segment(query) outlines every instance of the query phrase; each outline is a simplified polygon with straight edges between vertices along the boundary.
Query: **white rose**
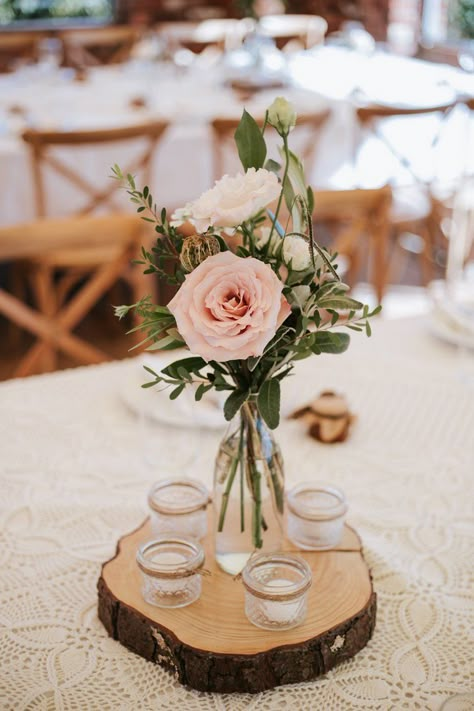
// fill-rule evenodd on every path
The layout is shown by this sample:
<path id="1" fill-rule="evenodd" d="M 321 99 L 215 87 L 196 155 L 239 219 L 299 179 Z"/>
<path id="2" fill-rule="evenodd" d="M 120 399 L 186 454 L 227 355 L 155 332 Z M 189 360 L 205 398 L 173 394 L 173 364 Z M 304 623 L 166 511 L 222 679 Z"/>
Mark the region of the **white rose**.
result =
<path id="1" fill-rule="evenodd" d="M 303 271 L 307 269 L 311 266 L 311 256 L 308 242 L 304 238 L 294 235 L 285 237 L 283 244 L 283 258 L 285 262 L 292 270 L 299 271 Z"/>
<path id="2" fill-rule="evenodd" d="M 186 205 L 185 207 L 179 208 L 175 210 L 171 217 L 170 224 L 173 227 L 178 227 L 182 225 L 189 220 L 190 216 Z"/>
<path id="3" fill-rule="evenodd" d="M 303 309 L 307 302 L 311 294 L 311 289 L 309 285 L 300 285 L 293 287 L 289 295 L 290 304 L 298 306 L 301 309 Z"/>
<path id="4" fill-rule="evenodd" d="M 194 224 L 198 232 L 204 232 L 211 226 L 224 228 L 235 227 L 253 216 L 278 197 L 280 190 L 280 185 L 275 174 L 264 169 L 257 170 L 251 168 L 244 174 L 237 174 L 233 176 L 226 175 L 220 180 L 216 182 L 214 187 L 204 193 L 196 200 L 187 204 L 183 210 L 189 217 L 190 222 Z"/>
<path id="5" fill-rule="evenodd" d="M 265 226 L 260 228 L 259 233 L 256 240 L 256 244 L 257 248 L 261 250 L 265 248 L 270 238 L 271 228 L 270 226 Z M 268 248 L 268 254 L 273 255 L 277 252 L 278 248 L 281 244 L 281 238 L 275 227 L 271 239 L 270 244 Z"/>
<path id="6" fill-rule="evenodd" d="M 292 104 L 282 97 L 277 97 L 268 109 L 268 122 L 282 135 L 287 135 L 296 124 L 297 115 Z"/>

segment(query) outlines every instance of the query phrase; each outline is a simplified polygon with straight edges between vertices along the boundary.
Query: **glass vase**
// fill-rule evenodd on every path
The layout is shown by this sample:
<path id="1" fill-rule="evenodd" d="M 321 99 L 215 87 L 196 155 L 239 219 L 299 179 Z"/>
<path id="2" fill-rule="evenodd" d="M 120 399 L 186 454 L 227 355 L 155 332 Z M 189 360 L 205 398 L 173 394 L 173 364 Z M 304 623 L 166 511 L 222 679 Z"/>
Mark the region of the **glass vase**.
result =
<path id="1" fill-rule="evenodd" d="M 218 564 L 224 571 L 234 575 L 241 572 L 253 552 L 272 552 L 280 549 L 283 535 L 284 488 L 284 475 L 282 457 L 272 433 L 263 420 L 254 401 L 247 401 L 231 423 L 220 445 L 216 459 L 214 483 L 215 556 Z"/>

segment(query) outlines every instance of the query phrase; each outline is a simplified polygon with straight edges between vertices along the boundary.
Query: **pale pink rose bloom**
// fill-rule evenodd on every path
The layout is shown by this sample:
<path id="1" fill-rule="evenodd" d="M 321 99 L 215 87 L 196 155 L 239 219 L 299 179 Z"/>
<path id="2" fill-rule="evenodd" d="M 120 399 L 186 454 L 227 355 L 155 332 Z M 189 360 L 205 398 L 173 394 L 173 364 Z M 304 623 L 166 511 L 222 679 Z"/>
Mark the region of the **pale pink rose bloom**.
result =
<path id="1" fill-rule="evenodd" d="M 292 311 L 282 292 L 283 285 L 269 265 L 252 257 L 242 258 L 226 251 L 208 258 L 189 274 L 168 306 L 176 321 L 178 329 L 190 350 L 208 361 L 213 360 L 220 362 L 262 355 L 264 348 L 275 334 L 277 329 Z"/>

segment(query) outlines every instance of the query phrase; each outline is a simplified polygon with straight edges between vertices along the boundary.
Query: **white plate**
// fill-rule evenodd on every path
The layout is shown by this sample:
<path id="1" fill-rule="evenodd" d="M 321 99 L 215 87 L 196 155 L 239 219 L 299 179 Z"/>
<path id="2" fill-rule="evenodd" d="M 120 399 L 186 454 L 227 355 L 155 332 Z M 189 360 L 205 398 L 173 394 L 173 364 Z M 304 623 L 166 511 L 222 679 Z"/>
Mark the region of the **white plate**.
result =
<path id="1" fill-rule="evenodd" d="M 441 320 L 436 313 L 432 313 L 429 325 L 430 330 L 435 336 L 448 343 L 460 347 L 474 350 L 474 337 L 462 331 L 459 331 L 451 327 L 448 323 Z"/>
<path id="2" fill-rule="evenodd" d="M 120 393 L 121 399 L 132 412 L 139 417 L 145 417 L 169 426 L 183 428 L 223 429 L 227 425 L 223 415 L 223 402 L 225 398 L 221 394 L 211 390 L 205 394 L 200 402 L 196 402 L 194 398 L 194 390 L 188 385 L 176 400 L 169 400 L 170 389 L 164 389 L 159 385 L 153 388 L 144 388 L 140 386 L 153 378 L 142 366 L 147 365 L 157 373 L 169 364 L 181 358 L 190 356 L 189 352 L 179 351 L 171 351 L 158 354 L 145 354 L 138 357 L 130 363 L 129 375 L 125 378 Z"/>

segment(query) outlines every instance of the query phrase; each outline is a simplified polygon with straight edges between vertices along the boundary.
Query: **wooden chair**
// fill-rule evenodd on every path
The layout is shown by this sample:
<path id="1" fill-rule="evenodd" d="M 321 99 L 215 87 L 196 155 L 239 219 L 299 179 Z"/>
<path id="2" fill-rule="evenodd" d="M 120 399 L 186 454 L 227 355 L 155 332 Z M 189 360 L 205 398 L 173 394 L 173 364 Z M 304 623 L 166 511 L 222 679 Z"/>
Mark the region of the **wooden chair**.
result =
<path id="1" fill-rule="evenodd" d="M 206 20 L 199 22 L 170 22 L 162 23 L 157 26 L 158 35 L 166 40 L 171 49 L 186 48 L 198 55 L 211 46 L 222 50 L 237 48 L 243 41 L 246 31 L 244 23 L 235 19 L 219 19 Z"/>
<path id="2" fill-rule="evenodd" d="M 348 280 L 351 285 L 355 283 L 362 264 L 369 267 L 370 280 L 373 285 L 377 298 L 381 303 L 386 286 L 388 274 L 387 272 L 390 222 L 389 218 L 392 194 L 390 187 L 386 186 L 375 189 L 333 190 L 314 190 L 315 203 L 314 214 L 316 238 L 317 239 L 317 223 L 325 223 L 335 231 L 335 236 L 330 245 L 331 250 L 349 259 Z"/>
<path id="3" fill-rule="evenodd" d="M 322 128 L 330 116 L 330 110 L 325 108 L 311 113 L 298 114 L 297 125 L 294 131 L 299 131 L 300 127 L 307 134 L 303 143 L 298 149 L 298 153 L 304 164 L 308 175 L 311 173 Z M 235 131 L 239 124 L 240 119 L 230 118 L 216 118 L 211 122 L 212 138 L 213 172 L 216 180 L 220 178 L 224 173 L 226 149 L 232 145 Z M 256 122 L 263 126 L 264 117 L 259 117 Z"/>
<path id="4" fill-rule="evenodd" d="M 68 65 L 79 68 L 120 63 L 129 59 L 132 49 L 138 38 L 138 33 L 135 28 L 127 26 L 113 26 L 99 28 L 68 30 L 59 33 L 64 45 L 65 60 Z"/>
<path id="5" fill-rule="evenodd" d="M 419 175 L 410 158 L 400 148 L 389 141 L 383 130 L 383 122 L 388 119 L 418 117 L 426 115 L 437 115 L 439 119 L 438 126 L 431 141 L 431 151 L 433 158 L 439 142 L 444 122 L 458 102 L 454 98 L 452 101 L 420 107 L 372 104 L 358 107 L 356 113 L 360 132 L 372 133 L 384 146 L 399 165 L 410 177 L 408 185 L 392 184 L 393 198 L 390 219 L 393 233 L 399 246 L 403 247 L 403 237 L 405 233 L 418 235 L 422 242 L 419 252 L 422 281 L 426 284 L 434 278 L 434 266 L 433 257 L 436 241 L 436 227 L 434 223 L 430 197 L 430 181 Z M 356 141 L 354 152 L 355 169 L 357 174 L 357 156 L 358 146 Z"/>
<path id="6" fill-rule="evenodd" d="M 73 329 L 121 275 L 132 257 L 136 254 L 141 238 L 141 226 L 135 215 L 114 215 L 59 219 L 47 219 L 0 229 L 0 261 L 23 260 L 42 261 L 61 250 L 79 251 L 83 249 L 97 249 L 97 244 L 114 255 L 90 272 L 87 280 L 78 288 L 69 302 L 52 314 L 34 310 L 12 294 L 0 289 L 0 313 L 21 328 L 25 329 L 37 337 L 38 341 L 20 362 L 13 375 L 20 377 L 31 373 L 37 360 L 49 349 L 60 350 L 82 363 L 97 363 L 111 359 L 107 354 L 72 333 Z"/>
<path id="7" fill-rule="evenodd" d="M 59 147 L 77 148 L 115 144 L 123 146 L 124 142 L 142 139 L 146 145 L 125 172 L 133 174 L 139 171 L 145 183 L 149 183 L 151 164 L 159 141 L 168 126 L 162 121 L 139 125 L 109 129 L 69 132 L 28 131 L 23 134 L 23 138 L 30 150 L 37 216 L 44 219 L 47 213 L 44 171 L 46 166 L 53 170 L 85 197 L 84 203 L 73 215 L 79 219 L 104 207 L 120 212 L 114 204 L 114 195 L 117 191 L 116 182 L 109 179 L 107 187 L 97 188 L 90 183 L 88 179 L 62 161 L 53 151 Z M 26 265 L 30 284 L 39 310 L 51 319 L 58 311 L 71 291 L 84 277 L 102 266 L 119 258 L 119 249 L 110 240 L 104 244 L 98 236 L 97 243 L 92 239 L 80 247 L 70 247 L 66 241 L 64 246 L 48 250 L 45 254 L 37 253 Z M 25 359 L 25 370 L 30 370 L 41 355 L 44 369 L 53 369 L 55 362 L 55 351 L 51 344 L 42 344 L 41 348 L 36 345 Z M 131 286 L 134 300 L 143 295 L 143 278 L 137 269 L 128 271 L 124 269 L 122 275 L 126 276 Z M 41 218 L 37 223 L 39 231 L 43 232 L 43 222 Z M 115 225 L 116 216 L 112 216 L 112 224 Z M 55 275 L 59 272 L 61 277 L 56 280 Z"/>
<path id="8" fill-rule="evenodd" d="M 272 38 L 280 50 L 291 41 L 297 41 L 302 45 L 304 49 L 309 49 L 323 42 L 326 33 L 328 28 L 328 23 L 324 18 L 317 15 L 291 14 L 284 14 L 280 15 L 267 15 L 262 17 L 259 23 L 260 31 L 265 35 Z"/>
<path id="9" fill-rule="evenodd" d="M 7 72 L 11 70 L 14 62 L 33 62 L 37 60 L 37 48 L 39 40 L 45 36 L 35 32 L 0 32 L 0 72 Z"/>

